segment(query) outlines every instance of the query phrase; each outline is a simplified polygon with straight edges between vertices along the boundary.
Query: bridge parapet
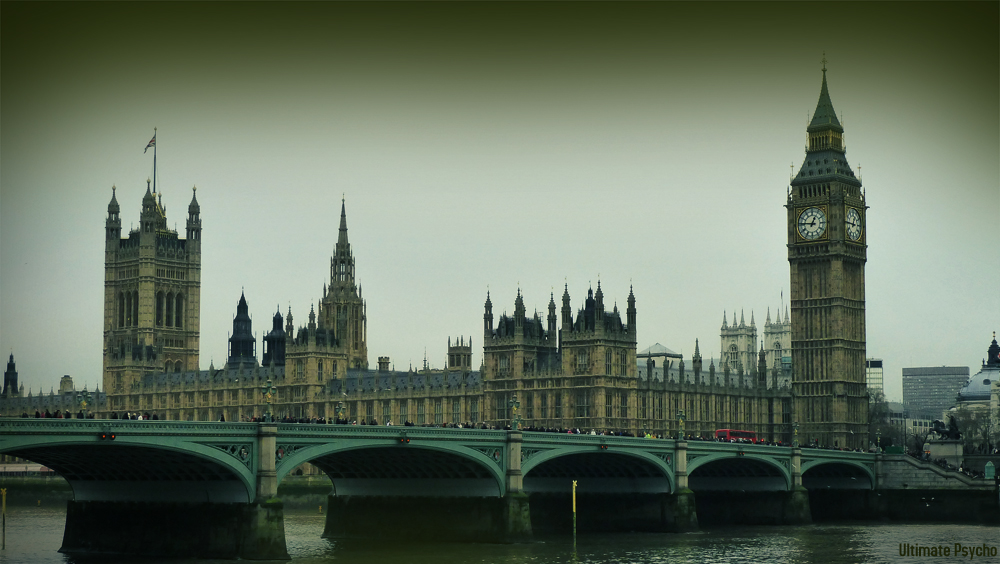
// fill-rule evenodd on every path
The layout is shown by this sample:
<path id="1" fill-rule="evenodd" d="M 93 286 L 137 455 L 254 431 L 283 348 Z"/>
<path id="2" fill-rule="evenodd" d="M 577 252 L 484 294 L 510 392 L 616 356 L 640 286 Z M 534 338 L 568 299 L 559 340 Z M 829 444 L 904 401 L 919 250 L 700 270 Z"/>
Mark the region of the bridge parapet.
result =
<path id="1" fill-rule="evenodd" d="M 902 454 L 883 455 L 881 460 L 882 472 L 882 479 L 879 485 L 880 489 L 941 490 L 975 490 L 990 491 L 995 487 L 992 481 L 972 478 L 961 472 L 947 470 L 929 462 L 920 461 L 908 455 Z"/>

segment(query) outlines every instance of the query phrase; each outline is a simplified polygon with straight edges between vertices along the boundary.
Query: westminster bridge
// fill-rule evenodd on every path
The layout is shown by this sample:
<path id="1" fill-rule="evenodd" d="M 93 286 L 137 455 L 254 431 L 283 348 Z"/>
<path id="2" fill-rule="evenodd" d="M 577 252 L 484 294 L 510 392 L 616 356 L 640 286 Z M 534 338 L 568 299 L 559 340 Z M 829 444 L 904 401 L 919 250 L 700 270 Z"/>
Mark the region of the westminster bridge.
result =
<path id="1" fill-rule="evenodd" d="M 699 516 L 776 523 L 809 523 L 811 498 L 843 502 L 845 493 L 861 494 L 861 505 L 876 503 L 879 489 L 990 489 L 958 473 L 923 467 L 910 457 L 777 446 L 594 435 L 451 428 L 294 424 L 105 420 L 0 419 L 0 452 L 48 466 L 68 481 L 75 497 L 69 503 L 63 553 L 137 553 L 261 559 L 287 558 L 278 483 L 302 463 L 313 463 L 332 480 L 325 534 L 331 537 L 363 536 L 377 530 L 424 537 L 501 541 L 523 539 L 545 524 L 569 522 L 568 499 L 574 488 L 581 501 L 581 523 L 605 530 L 683 530 L 697 528 Z"/>

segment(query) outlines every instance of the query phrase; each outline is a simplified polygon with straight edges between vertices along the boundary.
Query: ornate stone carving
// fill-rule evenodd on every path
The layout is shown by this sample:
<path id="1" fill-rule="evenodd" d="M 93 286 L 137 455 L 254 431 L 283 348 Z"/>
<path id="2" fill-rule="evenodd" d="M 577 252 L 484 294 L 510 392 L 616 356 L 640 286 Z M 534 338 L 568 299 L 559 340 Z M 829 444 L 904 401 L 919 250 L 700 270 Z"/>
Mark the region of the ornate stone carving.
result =
<path id="1" fill-rule="evenodd" d="M 502 464 L 502 447 L 492 447 L 484 448 L 478 447 L 474 449 L 481 453 L 494 461 L 498 466 Z M 522 457 L 523 460 L 523 454 Z"/>
<path id="2" fill-rule="evenodd" d="M 240 461 L 243 465 L 249 469 L 251 467 L 253 448 L 253 444 L 249 443 L 238 443 L 236 444 L 214 444 L 208 445 L 219 449 Z"/>

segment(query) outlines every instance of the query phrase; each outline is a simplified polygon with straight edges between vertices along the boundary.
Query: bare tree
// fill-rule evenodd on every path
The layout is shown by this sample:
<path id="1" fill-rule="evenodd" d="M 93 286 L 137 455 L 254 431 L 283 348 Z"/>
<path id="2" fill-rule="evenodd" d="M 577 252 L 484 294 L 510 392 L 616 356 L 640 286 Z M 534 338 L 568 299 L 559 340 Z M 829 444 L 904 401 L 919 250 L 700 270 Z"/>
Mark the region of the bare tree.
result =
<path id="1" fill-rule="evenodd" d="M 867 389 L 869 416 L 869 437 L 868 439 L 870 444 L 880 444 L 883 448 L 894 444 L 893 437 L 897 434 L 895 429 L 891 426 L 890 421 L 891 413 L 883 392 L 878 389 Z"/>

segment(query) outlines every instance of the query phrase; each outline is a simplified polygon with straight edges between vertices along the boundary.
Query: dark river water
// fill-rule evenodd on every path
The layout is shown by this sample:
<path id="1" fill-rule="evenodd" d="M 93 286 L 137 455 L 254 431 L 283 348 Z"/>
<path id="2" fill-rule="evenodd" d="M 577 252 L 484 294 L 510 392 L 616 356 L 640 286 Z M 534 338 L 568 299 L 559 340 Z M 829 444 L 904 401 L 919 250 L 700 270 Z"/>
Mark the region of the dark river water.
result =
<path id="1" fill-rule="evenodd" d="M 741 527 L 715 528 L 683 534 L 620 533 L 579 536 L 575 547 L 571 536 L 544 537 L 529 543 L 505 545 L 477 544 L 416 544 L 395 542 L 391 531 L 386 531 L 384 542 L 360 544 L 321 539 L 324 515 L 289 511 L 285 518 L 287 548 L 294 564 L 389 564 L 448 564 L 471 563 L 495 564 L 560 563 L 587 564 L 652 563 L 774 563 L 809 564 L 971 562 L 998 563 L 999 557 L 900 556 L 900 543 L 921 547 L 946 546 L 954 550 L 955 545 L 1000 548 L 1000 529 L 993 526 L 961 524 L 937 524 L 857 523 L 778 527 Z M 52 507 L 7 507 L 6 548 L 0 552 L 0 563 L 65 564 L 75 561 L 57 552 L 62 538 L 65 509 Z M 119 562 L 208 564 L 233 561 L 132 559 Z"/>

